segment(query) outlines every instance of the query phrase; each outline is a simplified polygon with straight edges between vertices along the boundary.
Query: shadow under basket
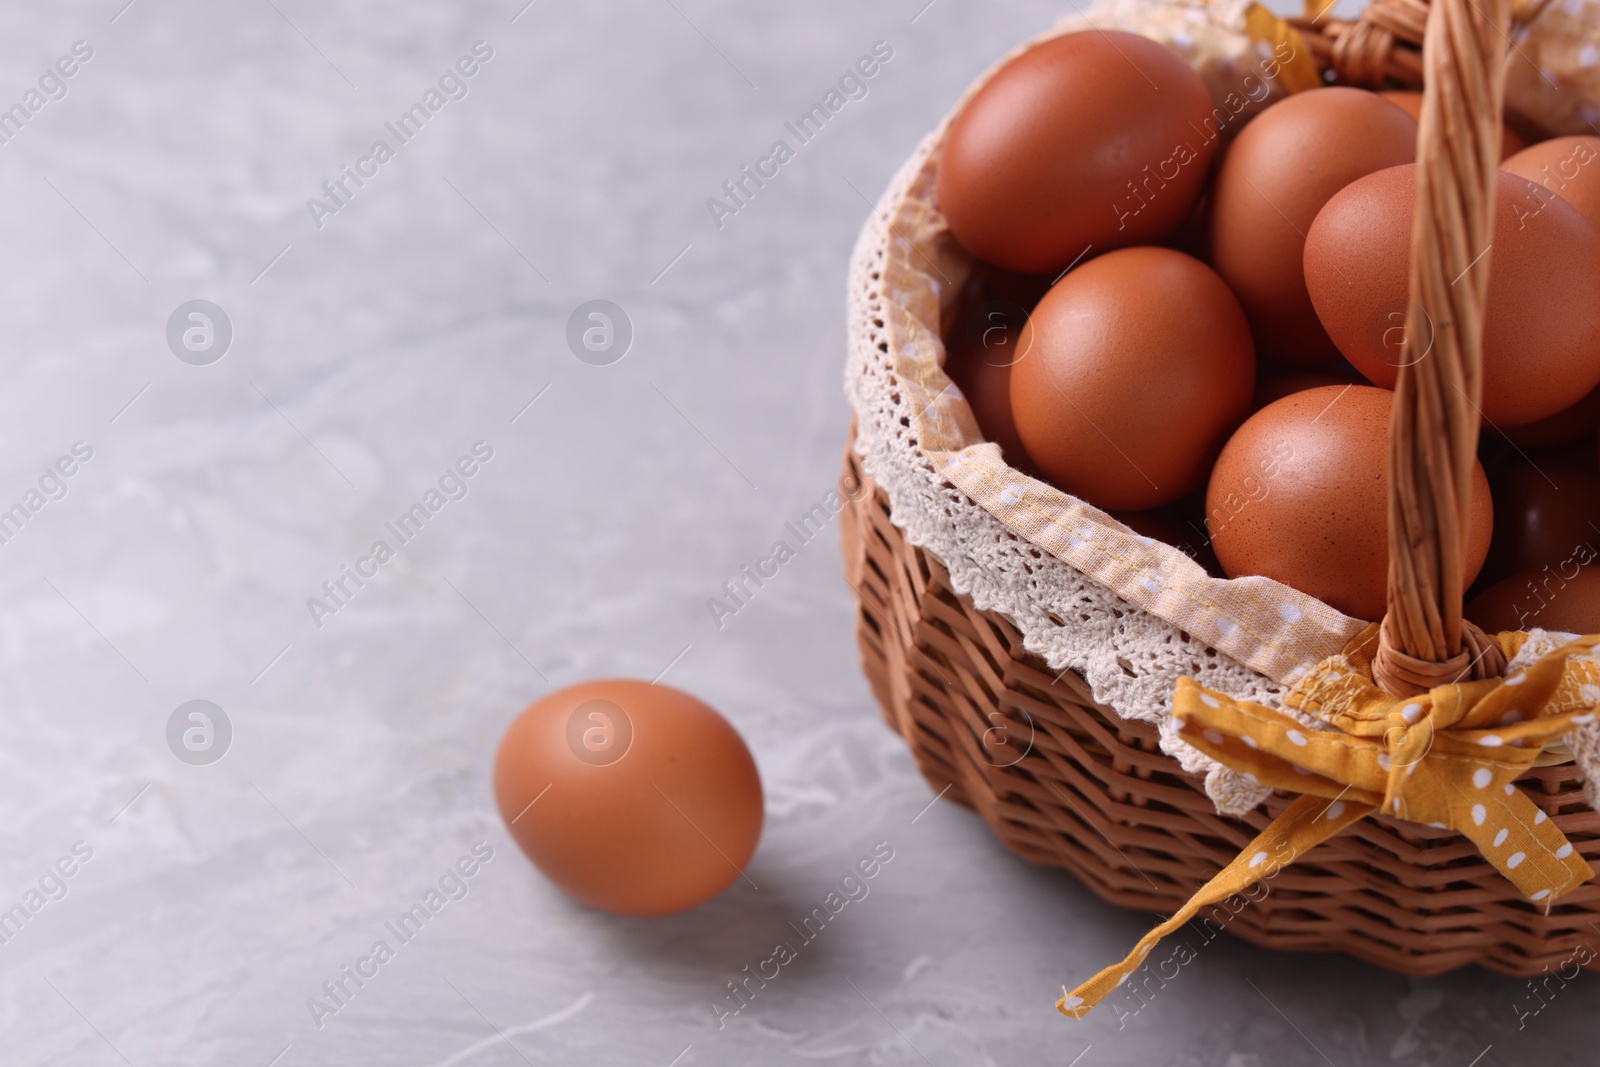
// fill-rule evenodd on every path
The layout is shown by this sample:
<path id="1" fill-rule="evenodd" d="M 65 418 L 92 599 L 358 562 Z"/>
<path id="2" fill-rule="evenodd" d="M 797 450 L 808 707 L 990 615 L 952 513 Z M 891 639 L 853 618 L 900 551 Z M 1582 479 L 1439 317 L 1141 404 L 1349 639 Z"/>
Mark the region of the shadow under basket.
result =
<path id="1" fill-rule="evenodd" d="M 847 576 L 857 595 L 856 633 L 864 670 L 887 722 L 905 740 L 931 789 L 975 811 L 1009 849 L 1033 864 L 1064 868 L 1107 903 L 1170 915 L 1237 855 L 1293 798 L 1279 794 L 1241 820 L 1219 815 L 1196 777 L 1160 751 L 1155 726 L 1121 717 L 1096 701 L 1077 672 L 1056 672 L 1024 648 L 1020 632 L 1005 615 L 980 610 L 952 588 L 945 566 L 891 523 L 889 499 L 861 472 L 851 433 L 841 486 L 847 505 L 840 528 Z M 1546 911 L 1530 903 L 1461 834 L 1375 816 L 1360 821 L 1277 873 L 1258 900 L 1211 921 L 1253 944 L 1274 949 L 1341 952 L 1405 975 L 1429 975 L 1474 963 L 1517 977 L 1577 963 L 1574 953 L 1600 939 L 1600 882 L 1590 880 Z M 1569 763 L 1534 769 L 1516 782 L 1591 864 L 1600 859 L 1600 815 L 1585 804 L 1578 767 Z M 1591 946 L 1588 968 L 1600 969 Z"/>

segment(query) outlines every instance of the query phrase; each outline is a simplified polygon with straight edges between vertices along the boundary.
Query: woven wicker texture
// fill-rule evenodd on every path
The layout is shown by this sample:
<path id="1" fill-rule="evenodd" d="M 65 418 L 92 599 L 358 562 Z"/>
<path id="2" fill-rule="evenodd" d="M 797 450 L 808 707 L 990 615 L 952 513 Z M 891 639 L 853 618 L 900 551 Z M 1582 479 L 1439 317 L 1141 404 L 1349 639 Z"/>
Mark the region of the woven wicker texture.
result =
<path id="1" fill-rule="evenodd" d="M 978 813 L 1006 846 L 1032 863 L 1065 868 L 1108 903 L 1169 914 L 1229 861 L 1290 802 L 1280 795 L 1239 820 L 1217 815 L 1199 776 L 1187 774 L 1158 748 L 1158 730 L 1096 703 L 1076 673 L 1059 674 L 1023 649 L 1021 635 L 1001 614 L 977 610 L 952 588 L 943 566 L 890 523 L 888 498 L 868 482 L 843 512 L 841 527 L 847 578 L 858 593 L 856 629 L 863 667 L 888 724 L 903 737 L 932 789 Z M 1342 952 L 1405 974 L 1432 974 L 1473 963 L 1516 976 L 1563 965 L 1600 922 L 1600 883 L 1591 882 L 1562 898 L 1548 914 L 1526 902 L 1465 838 L 1452 833 L 1378 817 L 1362 821 L 1277 875 L 1264 899 L 1240 910 L 1225 927 L 1250 942 L 1277 949 Z M 1600 815 L 1587 806 L 1573 764 L 1538 769 L 1518 781 L 1587 860 L 1600 863 Z M 853 448 L 846 450 L 845 487 L 862 476 Z"/>
<path id="2" fill-rule="evenodd" d="M 1277 795 L 1237 820 L 1219 815 L 1198 778 L 1161 751 L 1158 729 L 1097 703 L 1078 673 L 1050 671 L 1004 614 L 979 610 L 954 588 L 942 563 L 891 523 L 889 498 L 867 480 L 868 491 L 854 493 L 842 524 L 847 575 L 858 596 L 857 633 L 865 671 L 890 726 L 903 736 L 932 787 L 976 811 L 1007 846 L 1031 862 L 1067 868 L 1107 902 L 1162 912 L 1174 911 L 1289 803 Z M 1463 836 L 1379 817 L 1362 822 L 1301 858 L 1272 882 L 1267 896 L 1229 918 L 1226 927 L 1252 943 L 1282 949 L 1339 951 L 1406 974 L 1430 974 L 1475 962 L 1505 973 L 1528 976 L 1564 964 L 1600 921 L 1600 884 L 1586 883 L 1546 912 L 1526 902 Z M 1443 541 L 1418 553 L 1415 539 L 1452 522 L 1454 471 L 1472 451 L 1477 425 L 1468 434 L 1450 390 L 1476 392 L 1476 310 L 1481 307 L 1481 277 L 1459 294 L 1446 291 L 1454 271 L 1423 302 L 1443 319 L 1448 300 L 1464 299 L 1468 324 L 1444 374 L 1422 383 L 1404 443 L 1419 470 L 1406 493 L 1436 493 L 1434 511 L 1412 528 L 1411 563 L 1399 594 L 1415 622 L 1406 637 L 1392 637 L 1392 676 L 1427 672 L 1410 658 L 1470 658 L 1477 638 L 1459 624 L 1459 588 L 1431 580 L 1459 549 Z M 1416 51 L 1428 5 L 1417 0 L 1389 0 L 1369 10 L 1358 25 L 1301 23 L 1313 53 L 1354 84 L 1383 78 L 1415 84 L 1423 69 Z M 1478 212 L 1474 159 L 1485 158 L 1492 179 L 1494 146 L 1462 135 L 1464 117 L 1500 99 L 1496 79 L 1450 76 L 1457 88 L 1435 103 L 1433 142 L 1454 137 L 1462 158 L 1444 165 L 1441 189 L 1451 211 Z M 1565 764 L 1530 771 L 1518 783 L 1591 863 L 1600 860 L 1600 816 L 1585 803 L 1578 768 Z M 1481 225 L 1451 220 L 1448 210 L 1416 243 L 1449 246 L 1436 273 L 1468 264 L 1474 253 L 1460 254 Z M 846 454 L 845 485 L 864 477 L 852 447 Z M 1442 438 L 1448 446 L 1436 456 L 1412 443 Z M 1460 10 L 1468 0 L 1438 0 Z"/>

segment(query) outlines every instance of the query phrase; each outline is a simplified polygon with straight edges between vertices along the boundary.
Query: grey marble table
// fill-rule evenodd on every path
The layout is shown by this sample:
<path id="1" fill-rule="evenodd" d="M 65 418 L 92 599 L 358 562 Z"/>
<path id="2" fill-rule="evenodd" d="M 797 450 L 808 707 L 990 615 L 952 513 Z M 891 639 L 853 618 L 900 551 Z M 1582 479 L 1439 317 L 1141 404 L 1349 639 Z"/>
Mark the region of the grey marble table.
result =
<path id="1" fill-rule="evenodd" d="M 1221 938 L 1135 1017 L 1064 1021 L 1051 1007 L 1059 988 L 1121 954 L 1151 919 L 1104 906 L 1062 873 L 1030 868 L 1003 850 L 970 813 L 934 798 L 878 715 L 859 671 L 834 534 L 817 539 L 720 628 L 705 601 L 832 486 L 849 414 L 841 394 L 844 264 L 868 201 L 979 68 L 1061 10 L 1041 1 L 741 4 L 710 0 L 314 4 L 306 0 L 98 0 L 0 8 L 0 116 L 0 351 L 6 386 L 0 394 L 0 908 L 24 907 L 0 948 L 0 1063 L 33 1065 L 638 1064 L 1214 1065 L 1575 1063 L 1594 1038 L 1600 979 L 1587 975 L 1535 1003 L 1523 983 L 1476 971 L 1412 981 L 1339 958 L 1270 954 Z M 514 848 L 494 808 L 486 771 L 509 718 L 551 687 L 605 675 L 658 676 L 721 708 L 751 744 L 767 788 L 768 827 L 745 881 L 687 915 L 620 919 L 577 906 L 545 882 Z M 832 122 L 733 214 L 706 206 L 880 40 L 893 55 Z M 894 852 L 874 882 L 736 1015 L 714 1005 L 877 842 Z M 493 855 L 425 927 L 331 1011 L 325 990 L 473 845 Z M 411 508 L 477 443 L 493 454 L 366 583 L 326 593 Z M 566 342 L 569 315 L 593 298 L 621 306 L 634 335 L 624 358 L 579 360 Z M 198 699 L 221 709 L 212 738 L 168 745 L 174 709 Z"/>

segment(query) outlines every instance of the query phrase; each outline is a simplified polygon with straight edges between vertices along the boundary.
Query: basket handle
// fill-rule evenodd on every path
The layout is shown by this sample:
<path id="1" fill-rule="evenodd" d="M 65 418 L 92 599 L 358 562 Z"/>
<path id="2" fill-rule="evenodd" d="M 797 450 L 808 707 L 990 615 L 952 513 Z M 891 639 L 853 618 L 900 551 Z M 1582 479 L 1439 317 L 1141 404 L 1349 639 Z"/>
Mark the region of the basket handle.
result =
<path id="1" fill-rule="evenodd" d="M 1462 616 L 1463 570 L 1472 479 L 1480 422 L 1482 339 L 1493 235 L 1510 0 L 1431 0 L 1424 41 L 1425 94 L 1420 118 L 1415 209 L 1410 254 L 1410 303 L 1390 426 L 1388 527 L 1389 559 L 1387 606 L 1374 667 L 1375 680 L 1390 694 L 1404 697 L 1467 678 L 1495 677 L 1506 669 L 1498 644 Z"/>

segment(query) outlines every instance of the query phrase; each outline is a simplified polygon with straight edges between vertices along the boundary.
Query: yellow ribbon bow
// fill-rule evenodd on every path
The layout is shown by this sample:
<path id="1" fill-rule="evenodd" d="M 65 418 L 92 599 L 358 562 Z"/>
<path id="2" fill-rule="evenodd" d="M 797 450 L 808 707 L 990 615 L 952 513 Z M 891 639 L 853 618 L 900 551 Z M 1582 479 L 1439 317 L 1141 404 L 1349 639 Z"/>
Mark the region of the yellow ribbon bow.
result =
<path id="1" fill-rule="evenodd" d="M 1373 684 L 1369 669 L 1378 631 L 1374 624 L 1355 639 L 1345 653 L 1322 663 L 1292 688 L 1285 705 L 1318 716 L 1330 728 L 1317 730 L 1282 712 L 1206 690 L 1188 677 L 1177 682 L 1173 712 L 1180 738 L 1263 786 L 1301 794 L 1231 863 L 1194 894 L 1177 913 L 1148 933 L 1122 962 L 1107 968 L 1056 1002 L 1060 1012 L 1079 1019 L 1134 971 L 1162 938 L 1208 907 L 1273 874 L 1351 823 L 1375 813 L 1460 831 L 1528 900 L 1545 905 L 1593 877 L 1593 870 L 1543 811 L 1511 783 L 1538 761 L 1544 747 L 1577 726 L 1596 721 L 1594 687 L 1600 674 L 1593 661 L 1569 662 L 1600 644 L 1600 634 L 1576 639 L 1504 678 L 1444 685 L 1414 698 L 1393 698 Z M 1499 638 L 1510 659 L 1526 636 L 1508 633 Z"/>

